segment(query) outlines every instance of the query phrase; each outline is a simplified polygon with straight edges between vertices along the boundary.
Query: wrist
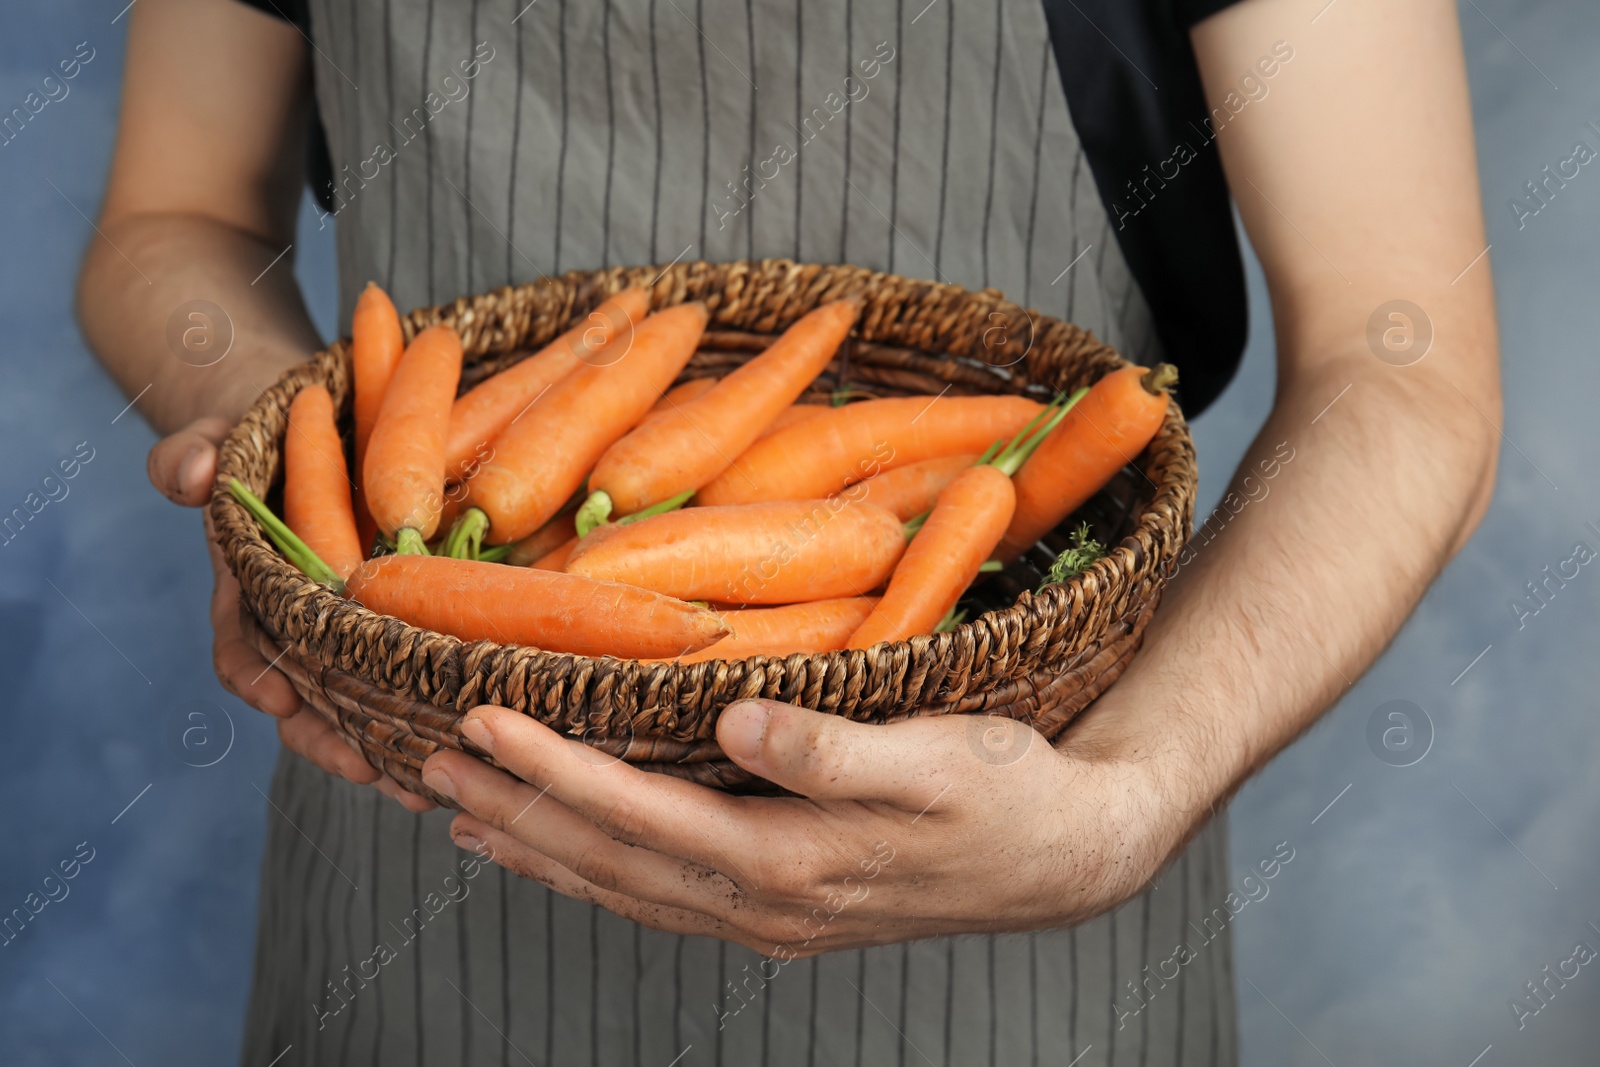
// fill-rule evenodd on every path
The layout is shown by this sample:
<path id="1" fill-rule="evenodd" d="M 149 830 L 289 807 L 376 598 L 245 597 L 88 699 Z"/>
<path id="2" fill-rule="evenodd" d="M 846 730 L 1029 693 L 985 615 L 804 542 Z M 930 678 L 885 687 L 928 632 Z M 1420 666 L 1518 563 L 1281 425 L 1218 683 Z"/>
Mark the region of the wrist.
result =
<path id="1" fill-rule="evenodd" d="M 215 366 L 192 371 L 181 391 L 167 403 L 145 413 L 154 426 L 169 432 L 205 418 L 221 418 L 231 427 L 244 415 L 264 391 L 272 386 L 285 370 L 307 360 L 311 353 L 295 350 L 252 351 L 248 356 L 237 352 Z"/>
<path id="2" fill-rule="evenodd" d="M 1124 677 L 1088 708 L 1056 743 L 1064 756 L 1100 767 L 1130 795 L 1119 815 L 1135 838 L 1147 840 L 1157 853 L 1156 867 L 1208 820 L 1248 773 L 1252 764 L 1243 713 L 1244 699 L 1235 700 L 1215 687 L 1197 683 L 1167 684 L 1155 678 L 1152 670 L 1130 669 Z"/>

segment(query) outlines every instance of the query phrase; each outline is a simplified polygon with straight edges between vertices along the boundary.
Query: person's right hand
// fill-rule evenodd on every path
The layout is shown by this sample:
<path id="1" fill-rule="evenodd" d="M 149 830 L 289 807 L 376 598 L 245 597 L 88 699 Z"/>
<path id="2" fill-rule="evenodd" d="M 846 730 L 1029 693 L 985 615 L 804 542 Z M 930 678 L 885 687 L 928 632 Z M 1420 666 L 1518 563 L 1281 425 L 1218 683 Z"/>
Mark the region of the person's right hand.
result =
<path id="1" fill-rule="evenodd" d="M 304 704 L 290 682 L 244 638 L 240 617 L 240 587 L 220 552 L 208 511 L 204 522 L 215 583 L 210 612 L 214 633 L 213 666 L 223 686 L 248 704 L 276 718 L 281 743 L 326 772 L 359 784 L 371 784 L 415 813 L 436 807 L 431 801 L 411 793 L 369 764 L 355 743 L 328 724 L 315 710 Z M 217 448 L 231 427 L 225 419 L 207 416 L 159 441 L 148 455 L 147 468 L 151 483 L 171 501 L 185 507 L 203 507 L 209 502 L 216 475 Z"/>

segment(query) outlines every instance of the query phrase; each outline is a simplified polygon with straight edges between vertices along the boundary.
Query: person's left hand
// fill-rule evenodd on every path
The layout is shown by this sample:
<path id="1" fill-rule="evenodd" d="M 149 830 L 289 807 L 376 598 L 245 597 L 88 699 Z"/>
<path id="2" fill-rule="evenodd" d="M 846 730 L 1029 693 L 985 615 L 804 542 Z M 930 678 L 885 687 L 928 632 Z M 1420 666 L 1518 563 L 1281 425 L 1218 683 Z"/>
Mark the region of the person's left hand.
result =
<path id="1" fill-rule="evenodd" d="M 461 848 L 486 848 L 503 867 L 659 930 L 719 937 L 779 958 L 947 934 L 1035 929 L 1080 923 L 1133 896 L 1158 870 L 1198 821 L 1164 800 L 1158 760 L 1139 756 L 1058 752 L 1037 733 L 1010 720 L 956 715 L 869 726 L 775 702 L 751 700 L 732 704 L 719 719 L 717 739 L 739 765 L 800 795 L 793 798 L 740 797 L 625 765 L 505 708 L 479 707 L 464 720 L 463 733 L 518 777 L 456 751 L 439 751 L 423 767 L 424 782 L 461 804 L 451 832 Z"/>

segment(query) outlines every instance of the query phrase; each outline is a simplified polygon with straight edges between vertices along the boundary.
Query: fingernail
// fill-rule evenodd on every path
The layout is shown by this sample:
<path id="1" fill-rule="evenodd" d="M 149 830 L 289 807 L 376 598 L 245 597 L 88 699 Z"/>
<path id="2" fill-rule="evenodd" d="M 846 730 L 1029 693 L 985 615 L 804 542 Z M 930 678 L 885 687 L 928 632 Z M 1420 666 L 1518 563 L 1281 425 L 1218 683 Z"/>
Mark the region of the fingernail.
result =
<path id="1" fill-rule="evenodd" d="M 771 713 L 770 707 L 760 701 L 741 701 L 730 705 L 722 712 L 717 729 L 717 737 L 725 753 L 731 757 L 753 759 L 759 751 Z"/>
<path id="2" fill-rule="evenodd" d="M 452 831 L 452 838 L 458 847 L 468 851 L 477 853 L 482 851 L 484 844 L 479 838 L 464 830 Z"/>
<path id="3" fill-rule="evenodd" d="M 491 732 L 480 718 L 468 717 L 462 721 L 461 731 L 468 739 L 488 754 L 493 755 L 494 749 L 494 739 Z"/>
<path id="4" fill-rule="evenodd" d="M 435 767 L 425 767 L 422 775 L 424 783 L 437 792 L 453 799 L 456 797 L 456 789 L 452 780 L 443 770 Z"/>

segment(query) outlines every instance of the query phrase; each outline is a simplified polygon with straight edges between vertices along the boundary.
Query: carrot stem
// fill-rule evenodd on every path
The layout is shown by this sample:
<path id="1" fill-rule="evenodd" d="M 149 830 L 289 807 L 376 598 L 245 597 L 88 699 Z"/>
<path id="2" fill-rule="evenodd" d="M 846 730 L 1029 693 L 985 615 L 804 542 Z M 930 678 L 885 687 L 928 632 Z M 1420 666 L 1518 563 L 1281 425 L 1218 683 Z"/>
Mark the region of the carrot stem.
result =
<path id="1" fill-rule="evenodd" d="M 482 541 L 488 527 L 488 516 L 479 508 L 468 508 L 455 522 L 443 540 L 439 554 L 460 559 L 481 559 Z"/>
<path id="2" fill-rule="evenodd" d="M 344 581 L 257 497 L 235 478 L 229 481 L 228 492 L 251 513 L 261 525 L 267 536 L 292 564 L 313 580 L 328 586 L 342 595 L 344 591 Z"/>
<path id="3" fill-rule="evenodd" d="M 979 573 L 996 573 L 1003 570 L 1004 564 L 999 560 L 989 560 L 980 565 L 979 569 Z"/>
<path id="4" fill-rule="evenodd" d="M 958 610 L 953 606 L 934 628 L 933 633 L 944 633 L 954 631 L 964 620 L 967 613 L 965 609 Z"/>
<path id="5" fill-rule="evenodd" d="M 691 490 L 676 495 L 644 509 L 616 520 L 615 525 L 626 525 L 634 523 L 662 514 L 679 509 L 693 497 L 695 491 Z"/>
<path id="6" fill-rule="evenodd" d="M 504 562 L 509 555 L 512 547 L 510 543 L 481 549 L 477 554 L 477 560 L 483 562 Z"/>
<path id="7" fill-rule="evenodd" d="M 1007 455 L 1014 451 L 1020 444 L 1030 434 L 1044 421 L 1051 418 L 1056 406 L 1062 399 L 1059 394 L 1037 414 L 1037 415 L 1021 428 L 1012 439 L 999 449 L 996 455 Z"/>
<path id="8" fill-rule="evenodd" d="M 609 494 L 602 490 L 596 490 L 589 496 L 578 510 L 575 517 L 575 527 L 578 538 L 585 537 L 596 527 L 607 523 L 613 509 L 613 501 Z"/>
<path id="9" fill-rule="evenodd" d="M 1088 523 L 1081 523 L 1073 533 L 1069 548 L 1060 553 L 1053 562 L 1044 580 L 1039 587 L 1039 593 L 1049 584 L 1064 582 L 1081 573 L 1105 554 L 1105 547 L 1091 536 Z"/>
<path id="10" fill-rule="evenodd" d="M 423 537 L 417 529 L 410 527 L 403 527 L 397 531 L 395 540 L 396 548 L 395 555 L 431 555 Z"/>
<path id="11" fill-rule="evenodd" d="M 608 519 L 614 506 L 610 495 L 603 490 L 596 490 L 577 511 L 573 522 L 579 540 L 601 526 L 632 524 L 680 508 L 694 496 L 694 490 L 689 490 L 673 496 L 641 510 L 614 520 Z"/>
<path id="12" fill-rule="evenodd" d="M 1019 444 L 1015 440 L 992 460 L 992 464 L 1008 475 L 1014 475 L 1045 439 L 1060 423 L 1071 409 L 1090 391 L 1087 387 L 1081 387 L 1065 400 L 1036 431 Z"/>

